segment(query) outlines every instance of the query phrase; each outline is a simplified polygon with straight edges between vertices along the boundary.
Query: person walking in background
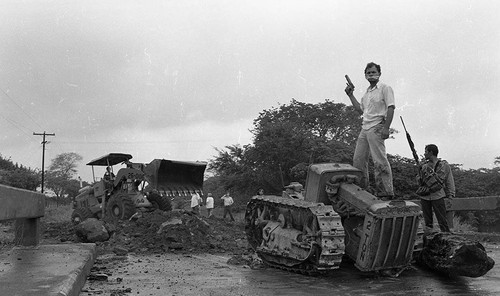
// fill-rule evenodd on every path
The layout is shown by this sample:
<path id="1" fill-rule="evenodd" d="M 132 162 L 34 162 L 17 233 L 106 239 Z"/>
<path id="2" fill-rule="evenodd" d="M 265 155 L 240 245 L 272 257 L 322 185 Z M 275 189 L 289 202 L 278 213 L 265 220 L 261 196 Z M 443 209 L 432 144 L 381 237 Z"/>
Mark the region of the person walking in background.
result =
<path id="1" fill-rule="evenodd" d="M 229 216 L 231 219 L 231 221 L 235 221 L 231 211 L 232 205 L 234 202 L 228 190 L 227 193 L 221 197 L 224 203 L 224 210 L 223 219 L 225 219 L 227 214 L 229 214 Z"/>
<path id="2" fill-rule="evenodd" d="M 205 205 L 207 210 L 207 216 L 209 219 L 212 215 L 212 213 L 214 206 L 214 200 L 211 193 L 208 193 Z"/>
<path id="3" fill-rule="evenodd" d="M 361 187 L 367 189 L 369 181 L 368 168 L 369 158 L 370 154 L 374 162 L 375 194 L 383 200 L 387 200 L 394 199 L 394 194 L 391 168 L 386 154 L 385 139 L 389 138 L 389 130 L 394 116 L 395 104 L 394 94 L 392 88 L 385 84 L 379 82 L 381 71 L 381 66 L 370 61 L 365 68 L 365 77 L 370 84 L 359 103 L 353 93 L 355 86 L 348 82 L 345 91 L 350 99 L 353 106 L 363 116 L 362 127 L 357 140 L 353 161 L 353 166 L 359 169 L 363 172 L 363 177 L 361 181 Z"/>
<path id="4" fill-rule="evenodd" d="M 199 209 L 202 202 L 202 199 L 198 193 L 193 193 L 191 199 L 191 208 L 193 213 L 197 214 L 199 213 Z"/>
<path id="5" fill-rule="evenodd" d="M 420 173 L 417 177 L 420 185 L 419 189 L 416 193 L 420 195 L 421 201 L 421 206 L 425 225 L 424 232 L 429 232 L 433 230 L 433 211 L 435 213 L 441 232 L 450 232 L 450 230 L 446 216 L 446 208 L 444 198 L 455 198 L 455 186 L 451 168 L 447 161 L 437 158 L 439 151 L 437 146 L 433 144 L 425 145 L 425 149 L 424 156 L 427 162 L 422 165 Z"/>

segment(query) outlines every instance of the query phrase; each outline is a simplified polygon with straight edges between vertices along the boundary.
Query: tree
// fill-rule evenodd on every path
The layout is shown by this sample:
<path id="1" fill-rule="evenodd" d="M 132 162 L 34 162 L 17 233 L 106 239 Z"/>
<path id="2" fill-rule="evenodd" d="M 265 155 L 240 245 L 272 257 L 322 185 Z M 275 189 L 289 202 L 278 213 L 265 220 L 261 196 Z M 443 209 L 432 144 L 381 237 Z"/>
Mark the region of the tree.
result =
<path id="1" fill-rule="evenodd" d="M 221 195 L 225 193 L 226 190 L 230 189 L 236 194 L 245 194 L 252 191 L 258 183 L 259 177 L 256 173 L 253 166 L 248 158 L 248 153 L 249 146 L 231 145 L 233 146 L 226 146 L 224 150 L 216 149 L 219 155 L 208 164 L 208 170 L 215 173 L 214 177 L 210 178 L 210 182 L 205 183 L 205 189 L 217 195 Z"/>
<path id="2" fill-rule="evenodd" d="M 244 197 L 241 204 L 248 198 L 256 194 L 257 189 L 263 188 L 266 194 L 280 195 L 284 185 L 292 181 L 297 181 L 305 185 L 307 168 L 311 163 L 331 162 L 351 164 L 357 136 L 361 127 L 361 117 L 352 107 L 328 101 L 316 104 L 308 104 L 293 100 L 288 104 L 262 111 L 254 121 L 252 132 L 254 136 L 253 143 L 242 147 L 238 145 L 228 146 L 223 149 L 216 149 L 218 154 L 208 165 L 214 175 L 207 184 L 212 193 L 230 188 L 237 198 Z M 450 164 L 455 180 L 457 198 L 494 195 L 500 195 L 500 155 L 494 159 L 497 167 L 491 169 L 463 170 L 460 164 Z M 406 199 L 419 199 L 415 192 L 418 186 L 416 179 L 418 171 L 413 159 L 387 154 L 392 169 L 395 194 Z M 493 225 L 500 220 L 499 211 L 483 211 L 471 217 L 486 225 Z M 391 128 L 391 134 L 398 133 Z M 373 178 L 373 164 L 370 169 Z M 470 213 L 463 213 L 468 218 Z"/>
<path id="3" fill-rule="evenodd" d="M 46 177 L 46 182 L 47 188 L 53 190 L 56 196 L 57 201 L 59 202 L 61 198 L 68 194 L 72 187 L 72 184 L 74 184 L 74 177 L 77 172 L 76 168 L 78 164 L 83 158 L 79 154 L 72 152 L 67 153 L 63 153 L 58 155 L 52 160 L 47 172 Z"/>
<path id="4" fill-rule="evenodd" d="M 418 168 L 415 164 L 415 161 L 411 158 L 402 157 L 398 155 L 392 155 L 388 154 L 388 159 L 391 165 L 395 195 L 402 197 L 405 199 L 418 199 L 419 197 L 415 192 L 418 187 L 416 176 L 418 175 Z M 372 176 L 374 174 L 369 174 Z"/>
<path id="5" fill-rule="evenodd" d="M 36 170 L 29 168 L 13 163 L 10 158 L 5 158 L 0 155 L 0 183 L 9 186 L 29 190 L 35 191 L 39 184 L 39 177 L 40 173 Z"/>
<path id="6" fill-rule="evenodd" d="M 352 107 L 326 100 L 322 103 L 312 104 L 299 102 L 293 99 L 288 105 L 284 105 L 268 110 L 264 110 L 254 122 L 254 143 L 251 147 L 251 155 L 261 173 L 266 176 L 266 180 L 273 181 L 273 191 L 281 191 L 283 185 L 288 184 L 292 181 L 305 182 L 307 168 L 311 163 L 326 162 L 351 162 L 355 144 L 360 127 L 361 119 L 359 115 Z"/>
<path id="7" fill-rule="evenodd" d="M 351 146 L 355 144 L 361 125 L 361 118 L 352 106 L 347 106 L 344 104 L 326 100 L 322 103 L 313 104 L 300 102 L 293 99 L 288 106 L 284 104 L 279 107 L 264 111 L 260 113 L 258 118 L 254 120 L 254 128 L 252 132 L 256 135 L 260 134 L 271 125 L 282 123 L 288 123 L 288 128 L 295 133 L 307 131 L 317 138 L 326 141 L 336 141 Z"/>
<path id="8" fill-rule="evenodd" d="M 219 154 L 214 158 L 209 167 L 225 186 L 230 186 L 248 196 L 254 195 L 258 188 L 264 188 L 265 192 L 272 193 L 280 193 L 285 185 L 292 181 L 305 182 L 307 168 L 311 163 L 324 162 L 351 162 L 355 143 L 360 127 L 361 119 L 359 115 L 354 109 L 343 104 L 331 102 L 327 100 L 323 103 L 313 104 L 304 103 L 293 100 L 289 104 L 262 111 L 254 122 L 254 127 L 252 131 L 254 138 L 253 144 L 242 147 L 226 146 L 227 151 L 216 149 Z"/>

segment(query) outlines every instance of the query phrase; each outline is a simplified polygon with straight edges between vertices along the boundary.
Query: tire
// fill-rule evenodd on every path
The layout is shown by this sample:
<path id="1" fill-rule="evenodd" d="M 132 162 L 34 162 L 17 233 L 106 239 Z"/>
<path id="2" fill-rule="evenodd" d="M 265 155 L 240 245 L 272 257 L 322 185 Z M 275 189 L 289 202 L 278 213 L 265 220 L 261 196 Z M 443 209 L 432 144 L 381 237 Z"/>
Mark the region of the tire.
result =
<path id="1" fill-rule="evenodd" d="M 71 220 L 74 225 L 78 224 L 89 218 L 91 218 L 94 216 L 93 215 L 92 211 L 88 208 L 79 208 L 74 210 L 71 216 Z"/>
<path id="2" fill-rule="evenodd" d="M 171 201 L 168 197 L 155 193 L 151 193 L 146 197 L 153 206 L 153 208 L 162 210 L 163 211 L 170 211 L 172 210 L 172 206 Z"/>
<path id="3" fill-rule="evenodd" d="M 136 211 L 136 209 L 132 199 L 128 195 L 124 194 L 118 194 L 112 196 L 107 203 L 106 208 L 106 212 L 107 216 L 113 219 L 121 220 L 125 220 L 131 217 Z"/>

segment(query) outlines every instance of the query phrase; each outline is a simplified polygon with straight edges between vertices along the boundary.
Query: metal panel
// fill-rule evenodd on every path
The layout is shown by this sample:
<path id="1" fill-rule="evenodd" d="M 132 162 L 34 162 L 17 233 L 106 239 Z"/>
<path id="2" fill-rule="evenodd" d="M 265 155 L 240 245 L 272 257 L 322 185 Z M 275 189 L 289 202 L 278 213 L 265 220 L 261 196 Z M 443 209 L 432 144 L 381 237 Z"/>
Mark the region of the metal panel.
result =
<path id="1" fill-rule="evenodd" d="M 347 164 L 329 163 L 323 163 L 319 164 L 313 164 L 309 166 L 307 176 L 305 187 L 306 191 L 305 200 L 318 203 L 330 204 L 327 195 L 325 191 L 326 182 L 330 180 L 334 176 L 355 175 L 361 178 L 362 172 L 352 166 Z"/>
<path id="2" fill-rule="evenodd" d="M 356 262 L 356 266 L 363 271 L 371 271 L 385 269 L 405 267 L 410 264 L 412 257 L 412 252 L 415 242 L 415 236 L 419 221 L 418 215 L 403 215 L 388 217 L 382 217 L 369 213 L 365 218 L 361 239 Z"/>

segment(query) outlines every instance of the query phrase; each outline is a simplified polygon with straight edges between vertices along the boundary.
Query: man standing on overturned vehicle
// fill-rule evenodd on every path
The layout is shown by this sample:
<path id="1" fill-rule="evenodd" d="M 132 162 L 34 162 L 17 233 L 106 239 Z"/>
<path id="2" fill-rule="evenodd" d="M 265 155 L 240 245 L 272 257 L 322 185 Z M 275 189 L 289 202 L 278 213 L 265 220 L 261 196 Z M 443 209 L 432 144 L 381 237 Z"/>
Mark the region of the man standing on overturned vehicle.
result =
<path id="1" fill-rule="evenodd" d="M 357 140 L 353 161 L 353 166 L 359 169 L 363 172 L 363 177 L 361 181 L 361 187 L 367 189 L 369 181 L 368 168 L 368 162 L 370 154 L 374 163 L 375 193 L 378 197 L 384 200 L 390 200 L 394 198 L 394 194 L 391 168 L 386 154 L 385 139 L 389 138 L 391 124 L 394 116 L 395 104 L 394 94 L 392 88 L 385 84 L 379 82 L 381 71 L 381 66 L 370 61 L 365 68 L 365 77 L 370 84 L 359 103 L 353 94 L 354 86 L 346 74 L 346 78 L 348 81 L 345 91 L 350 99 L 353 106 L 358 112 L 362 114 L 362 127 Z"/>

